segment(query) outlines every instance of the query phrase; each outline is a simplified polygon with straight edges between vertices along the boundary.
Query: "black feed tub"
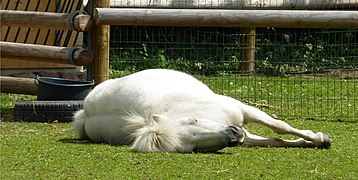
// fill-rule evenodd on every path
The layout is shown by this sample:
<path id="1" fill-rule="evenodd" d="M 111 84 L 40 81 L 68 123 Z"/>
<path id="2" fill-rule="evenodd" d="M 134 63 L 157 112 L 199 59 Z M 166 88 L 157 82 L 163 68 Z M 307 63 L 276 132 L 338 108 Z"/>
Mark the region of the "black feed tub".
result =
<path id="1" fill-rule="evenodd" d="M 84 99 L 88 94 L 91 90 L 92 86 L 94 85 L 94 81 L 93 81 L 71 80 L 59 78 L 43 77 L 38 77 L 37 79 L 38 87 L 37 100 L 84 100 Z"/>

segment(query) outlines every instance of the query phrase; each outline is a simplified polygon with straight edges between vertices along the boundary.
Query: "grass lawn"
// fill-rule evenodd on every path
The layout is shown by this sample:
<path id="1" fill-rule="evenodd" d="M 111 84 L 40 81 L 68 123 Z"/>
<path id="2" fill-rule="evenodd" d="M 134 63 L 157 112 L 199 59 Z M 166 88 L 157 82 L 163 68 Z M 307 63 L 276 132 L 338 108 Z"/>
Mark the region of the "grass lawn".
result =
<path id="1" fill-rule="evenodd" d="M 128 146 L 115 146 L 82 142 L 75 139 L 75 134 L 70 123 L 36 123 L 14 122 L 10 114 L 16 101 L 36 98 L 32 96 L 1 94 L 0 149 L 0 179 L 356 179 L 358 175 L 358 142 L 357 120 L 351 117 L 357 113 L 357 84 L 356 80 L 342 80 L 315 78 L 316 79 L 290 78 L 246 77 L 239 78 L 231 77 L 224 79 L 214 77 L 202 80 L 219 93 L 235 97 L 257 105 L 270 113 L 275 113 L 282 117 L 291 117 L 285 121 L 297 128 L 323 132 L 329 134 L 333 140 L 331 148 L 327 150 L 317 149 L 287 148 L 246 148 L 240 147 L 223 149 L 217 153 L 176 154 L 172 153 L 141 153 L 131 152 Z M 246 127 L 252 132 L 265 136 L 273 137 L 292 138 L 294 136 L 282 135 L 278 136 L 266 129 L 255 125 L 250 125 Z M 244 78 L 254 78 L 251 84 Z M 322 114 L 333 119 L 320 118 Z M 300 115 L 305 118 L 291 118 Z M 338 93 L 336 87 L 342 87 Z M 342 114 L 341 120 L 336 119 Z M 340 97 L 344 100 L 336 100 Z"/>
<path id="2" fill-rule="evenodd" d="M 127 146 L 112 146 L 105 144 L 82 143 L 75 140 L 71 124 L 57 123 L 48 124 L 44 123 L 0 122 L 1 152 L 1 164 L 0 173 L 1 179 L 220 179 L 256 179 L 261 178 L 270 179 L 354 179 L 358 177 L 357 166 L 358 153 L 357 142 L 358 132 L 356 123 L 289 120 L 287 122 L 297 127 L 311 129 L 316 131 L 321 130 L 333 136 L 332 148 L 327 150 L 317 149 L 285 148 L 227 148 L 216 153 L 203 154 L 143 153 L 131 152 Z M 272 135 L 269 131 L 253 126 L 249 128 L 253 131 L 261 131 L 261 134 Z"/>

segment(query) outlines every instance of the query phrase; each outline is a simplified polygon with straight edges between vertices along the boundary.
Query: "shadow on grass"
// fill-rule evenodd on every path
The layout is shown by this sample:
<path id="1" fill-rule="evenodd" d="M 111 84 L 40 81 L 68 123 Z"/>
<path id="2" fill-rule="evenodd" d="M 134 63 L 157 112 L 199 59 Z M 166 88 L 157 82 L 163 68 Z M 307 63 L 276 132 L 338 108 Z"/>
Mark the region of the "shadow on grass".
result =
<path id="1" fill-rule="evenodd" d="M 71 138 L 63 138 L 65 139 L 61 139 L 57 141 L 64 143 L 77 144 L 100 144 L 102 143 L 97 143 L 93 141 L 89 140 L 83 140 Z"/>
<path id="2" fill-rule="evenodd" d="M 304 121 L 310 121 L 319 122 L 323 122 L 338 123 L 358 123 L 358 120 L 352 120 L 336 119 L 329 120 L 327 119 L 321 119 L 317 118 L 319 119 L 311 118 L 305 118 L 301 120 Z"/>
<path id="3" fill-rule="evenodd" d="M 88 144 L 86 145 L 95 144 L 106 144 L 104 143 L 98 143 L 91 140 L 83 140 L 71 138 L 63 138 L 65 139 L 61 139 L 57 141 L 64 143 L 77 144 Z M 232 154 L 232 153 L 216 151 L 217 152 L 204 152 L 195 150 L 190 153 L 210 154 L 219 154 L 217 155 L 226 154 Z M 118 146 L 116 147 L 120 146 L 124 146 L 122 145 L 117 145 L 110 144 L 110 145 L 115 147 Z M 185 154 L 189 154 L 187 153 L 182 153 Z M 123 145 L 126 146 L 128 145 Z"/>
<path id="4" fill-rule="evenodd" d="M 0 110 L 1 114 L 0 118 L 0 122 L 12 122 L 14 121 L 13 112 L 14 114 L 14 109 L 12 108 L 1 108 Z"/>

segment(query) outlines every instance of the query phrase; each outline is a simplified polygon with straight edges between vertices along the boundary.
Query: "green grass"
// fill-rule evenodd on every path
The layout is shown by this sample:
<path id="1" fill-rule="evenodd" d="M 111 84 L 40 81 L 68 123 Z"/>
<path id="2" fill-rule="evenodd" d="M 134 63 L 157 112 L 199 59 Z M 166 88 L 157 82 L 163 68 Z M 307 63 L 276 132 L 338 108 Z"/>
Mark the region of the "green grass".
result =
<path id="1" fill-rule="evenodd" d="M 302 129 L 310 129 L 316 132 L 321 131 L 330 135 L 333 140 L 332 146 L 329 150 L 315 149 L 287 148 L 227 148 L 215 153 L 202 154 L 142 153 L 131 152 L 128 146 L 115 146 L 82 142 L 75 139 L 75 134 L 70 123 L 37 123 L 13 122 L 11 114 L 15 102 L 21 100 L 35 99 L 36 97 L 30 96 L 7 94 L 1 94 L 0 101 L 1 112 L 0 133 L 0 165 L 0 179 L 356 179 L 358 175 L 356 168 L 358 156 L 357 139 L 358 135 L 357 126 L 357 80 L 353 79 L 328 78 L 318 77 L 314 78 L 294 77 L 225 76 L 225 78 L 219 77 L 200 78 L 218 93 L 234 97 L 255 105 L 268 112 L 277 114 L 281 117 L 285 117 L 287 122 L 293 126 Z M 270 137 L 293 138 L 293 136 L 285 135 L 277 135 L 262 127 L 249 124 L 248 128 L 251 132 Z"/>
<path id="2" fill-rule="evenodd" d="M 229 148 L 222 150 L 218 153 L 200 154 L 146 153 L 131 152 L 128 146 L 112 146 L 105 144 L 82 143 L 73 139 L 75 135 L 70 124 L 55 123 L 51 124 L 41 123 L 0 122 L 1 146 L 1 164 L 0 173 L 1 179 L 184 179 L 256 179 L 260 178 L 269 179 L 355 179 L 358 174 L 356 170 L 358 156 L 356 123 L 302 121 L 296 120 L 291 120 L 287 122 L 303 129 L 321 130 L 333 136 L 333 145 L 329 150 L 313 149 L 287 148 Z M 251 131 L 261 131 L 262 134 L 274 136 L 267 131 L 262 131 L 255 126 L 250 126 Z"/>

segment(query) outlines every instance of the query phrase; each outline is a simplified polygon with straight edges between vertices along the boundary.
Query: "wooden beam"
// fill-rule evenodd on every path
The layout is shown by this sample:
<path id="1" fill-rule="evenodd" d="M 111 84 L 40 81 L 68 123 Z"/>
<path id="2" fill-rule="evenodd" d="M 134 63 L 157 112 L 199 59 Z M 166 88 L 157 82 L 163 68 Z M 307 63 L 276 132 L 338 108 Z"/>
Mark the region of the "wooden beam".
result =
<path id="1" fill-rule="evenodd" d="M 93 27 L 93 22 L 91 16 L 83 14 L 79 14 L 74 16 L 73 18 L 71 14 L 63 13 L 40 12 L 28 11 L 22 11 L 4 10 L 0 10 L 1 26 L 25 27 L 32 28 L 47 29 L 70 30 L 74 30 L 82 32 L 84 31 L 88 31 Z"/>
<path id="2" fill-rule="evenodd" d="M 278 10 L 228 10 L 206 9 L 155 9 L 133 8 L 95 8 L 94 19 L 96 25 L 123 25 L 146 26 L 200 26 L 243 27 L 275 27 L 298 28 L 358 28 L 358 11 L 332 11 Z"/>
<path id="3" fill-rule="evenodd" d="M 93 27 L 92 34 L 92 48 L 94 55 L 94 61 L 92 65 L 92 72 L 93 78 L 96 84 L 99 84 L 109 79 L 109 49 L 110 33 L 110 29 L 109 25 L 98 25 Z M 100 7 L 107 8 L 111 7 L 110 6 L 109 0 L 95 0 L 91 3 L 93 3 L 93 7 L 94 9 Z"/>
<path id="4" fill-rule="evenodd" d="M 1 42 L 0 40 L 0 47 L 1 57 L 10 58 L 22 58 L 26 57 L 27 59 L 36 61 L 53 62 L 65 64 L 74 64 L 79 66 L 86 65 L 90 64 L 92 62 L 93 56 L 92 52 L 83 48 L 79 48 L 75 47 L 74 49 L 65 47 L 48 46 L 42 45 L 25 44 L 21 43 Z"/>
<path id="5" fill-rule="evenodd" d="M 14 77 L 0 76 L 0 87 L 1 93 L 6 93 L 25 94 L 36 95 L 38 90 L 38 88 L 36 84 L 35 83 L 35 79 L 29 78 L 22 78 Z"/>
<path id="6" fill-rule="evenodd" d="M 133 0 L 111 0 L 111 7 L 121 8 L 125 7 L 130 8 L 130 7 L 141 8 L 154 8 L 198 8 L 205 9 L 203 8 L 212 9 L 264 9 L 288 9 L 286 10 L 299 9 L 311 10 L 318 9 L 326 9 L 337 10 L 345 8 L 353 10 L 358 7 L 358 0 L 293 0 L 230 0 L 181 0 Z"/>

